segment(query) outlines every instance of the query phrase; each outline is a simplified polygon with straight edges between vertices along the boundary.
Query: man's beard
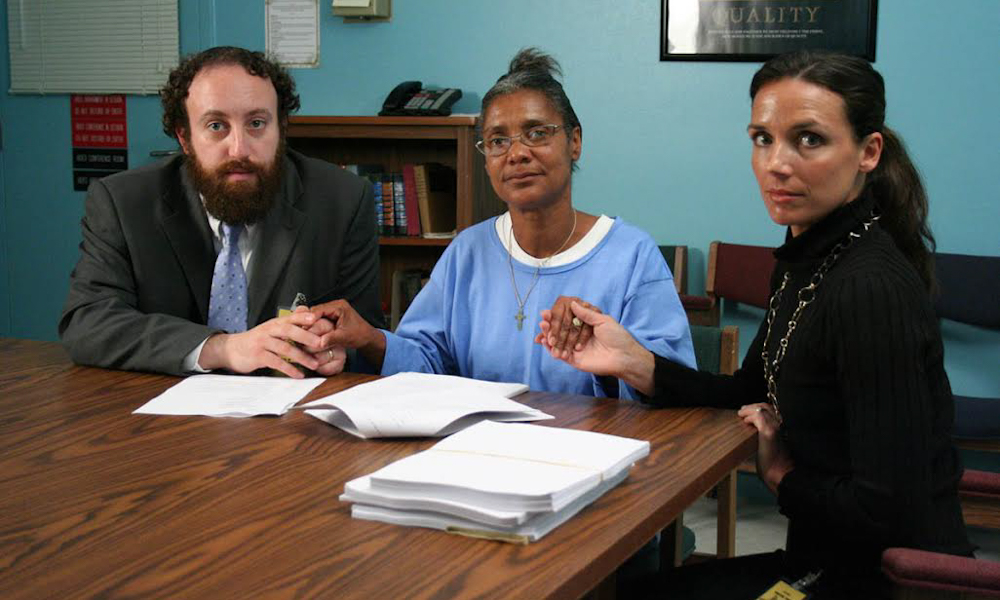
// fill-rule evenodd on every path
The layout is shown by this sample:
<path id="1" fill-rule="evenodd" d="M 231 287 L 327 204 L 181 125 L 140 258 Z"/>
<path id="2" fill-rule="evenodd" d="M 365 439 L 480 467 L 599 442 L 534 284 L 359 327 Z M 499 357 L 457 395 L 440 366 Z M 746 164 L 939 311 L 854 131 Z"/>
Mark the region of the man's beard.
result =
<path id="1" fill-rule="evenodd" d="M 203 168 L 192 146 L 185 162 L 187 171 L 197 191 L 201 194 L 207 212 L 224 223 L 235 225 L 244 225 L 253 224 L 264 218 L 272 206 L 283 175 L 283 160 L 285 149 L 285 143 L 283 135 L 269 168 L 246 159 L 228 161 L 212 171 Z M 248 172 L 257 175 L 253 180 L 228 181 L 227 175 L 233 172 Z"/>

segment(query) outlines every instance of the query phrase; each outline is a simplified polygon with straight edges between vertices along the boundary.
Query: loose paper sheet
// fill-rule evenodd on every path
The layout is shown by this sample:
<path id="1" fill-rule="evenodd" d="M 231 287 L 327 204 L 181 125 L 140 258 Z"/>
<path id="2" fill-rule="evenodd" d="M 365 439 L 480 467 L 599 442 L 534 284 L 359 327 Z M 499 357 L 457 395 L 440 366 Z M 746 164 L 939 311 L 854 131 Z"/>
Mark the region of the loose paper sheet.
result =
<path id="1" fill-rule="evenodd" d="M 205 374 L 188 377 L 136 410 L 132 414 L 228 416 L 233 417 L 246 417 L 258 415 L 281 415 L 326 379 L 320 378 L 292 379 L 288 378 Z"/>
<path id="2" fill-rule="evenodd" d="M 362 438 L 385 437 L 422 437 L 447 435 L 484 420 L 507 421 L 533 421 L 553 418 L 546 413 L 512 400 L 508 397 L 528 390 L 524 384 L 487 382 L 452 376 L 418 373 L 401 373 L 355 387 L 295 408 L 306 409 L 307 413 Z"/>

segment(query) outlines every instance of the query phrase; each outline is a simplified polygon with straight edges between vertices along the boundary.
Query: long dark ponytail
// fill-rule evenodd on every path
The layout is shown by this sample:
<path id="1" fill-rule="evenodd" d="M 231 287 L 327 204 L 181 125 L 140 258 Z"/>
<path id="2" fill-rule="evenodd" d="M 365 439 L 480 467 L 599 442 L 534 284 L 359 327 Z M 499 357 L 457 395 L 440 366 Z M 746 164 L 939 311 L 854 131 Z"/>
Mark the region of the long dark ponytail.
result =
<path id="1" fill-rule="evenodd" d="M 880 132 L 883 138 L 883 148 L 879 164 L 866 178 L 865 189 L 876 198 L 881 212 L 880 224 L 892 237 L 896 245 L 913 265 L 930 291 L 935 288 L 932 256 L 936 243 L 928 224 L 928 199 L 918 171 L 912 162 L 900 137 L 885 125 L 885 91 L 883 78 L 866 60 L 837 53 L 807 50 L 777 56 L 765 63 L 754 76 L 750 89 L 751 100 L 764 85 L 786 78 L 796 78 L 824 87 L 843 98 L 847 117 L 858 143 L 873 132 Z"/>

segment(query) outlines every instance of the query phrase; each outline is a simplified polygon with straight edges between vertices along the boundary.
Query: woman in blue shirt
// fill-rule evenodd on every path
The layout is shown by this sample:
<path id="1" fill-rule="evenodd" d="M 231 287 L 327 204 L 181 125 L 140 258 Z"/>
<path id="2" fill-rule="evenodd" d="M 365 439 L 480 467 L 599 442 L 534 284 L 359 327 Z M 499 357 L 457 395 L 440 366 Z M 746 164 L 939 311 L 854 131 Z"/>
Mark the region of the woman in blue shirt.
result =
<path id="1" fill-rule="evenodd" d="M 687 321 L 662 255 L 649 235 L 619 219 L 583 213 L 572 206 L 572 175 L 582 151 L 582 127 L 561 85 L 553 75 L 560 73 L 554 59 L 531 48 L 516 54 L 508 70 L 483 98 L 479 150 L 485 155 L 487 173 L 498 196 L 507 204 L 509 212 L 466 229 L 450 244 L 394 333 L 370 327 L 344 300 L 313 308 L 336 325 L 323 341 L 355 349 L 385 375 L 407 370 L 459 375 L 483 380 L 523 382 L 534 390 L 633 398 L 637 393 L 625 383 L 584 373 L 554 358 L 534 342 L 539 333 L 535 324 L 540 313 L 564 322 L 568 344 L 585 343 L 592 331 L 568 311 L 572 299 L 611 315 L 650 351 L 694 367 L 693 351 Z"/>

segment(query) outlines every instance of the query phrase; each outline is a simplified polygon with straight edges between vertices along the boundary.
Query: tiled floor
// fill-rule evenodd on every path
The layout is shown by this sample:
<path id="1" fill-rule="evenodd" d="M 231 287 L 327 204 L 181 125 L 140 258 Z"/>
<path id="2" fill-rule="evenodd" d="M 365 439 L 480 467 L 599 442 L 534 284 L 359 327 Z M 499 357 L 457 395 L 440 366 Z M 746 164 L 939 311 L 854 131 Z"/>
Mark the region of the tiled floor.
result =
<path id="1" fill-rule="evenodd" d="M 777 506 L 767 490 L 750 475 L 740 474 L 739 497 L 737 505 L 736 544 L 737 556 L 770 551 L 784 547 L 787 520 L 778 511 Z M 684 524 L 696 532 L 696 553 L 714 554 L 716 549 L 716 500 L 703 498 L 685 512 Z M 972 542 L 979 546 L 978 558 L 1000 561 L 1000 532 L 970 527 L 969 534 Z"/>

